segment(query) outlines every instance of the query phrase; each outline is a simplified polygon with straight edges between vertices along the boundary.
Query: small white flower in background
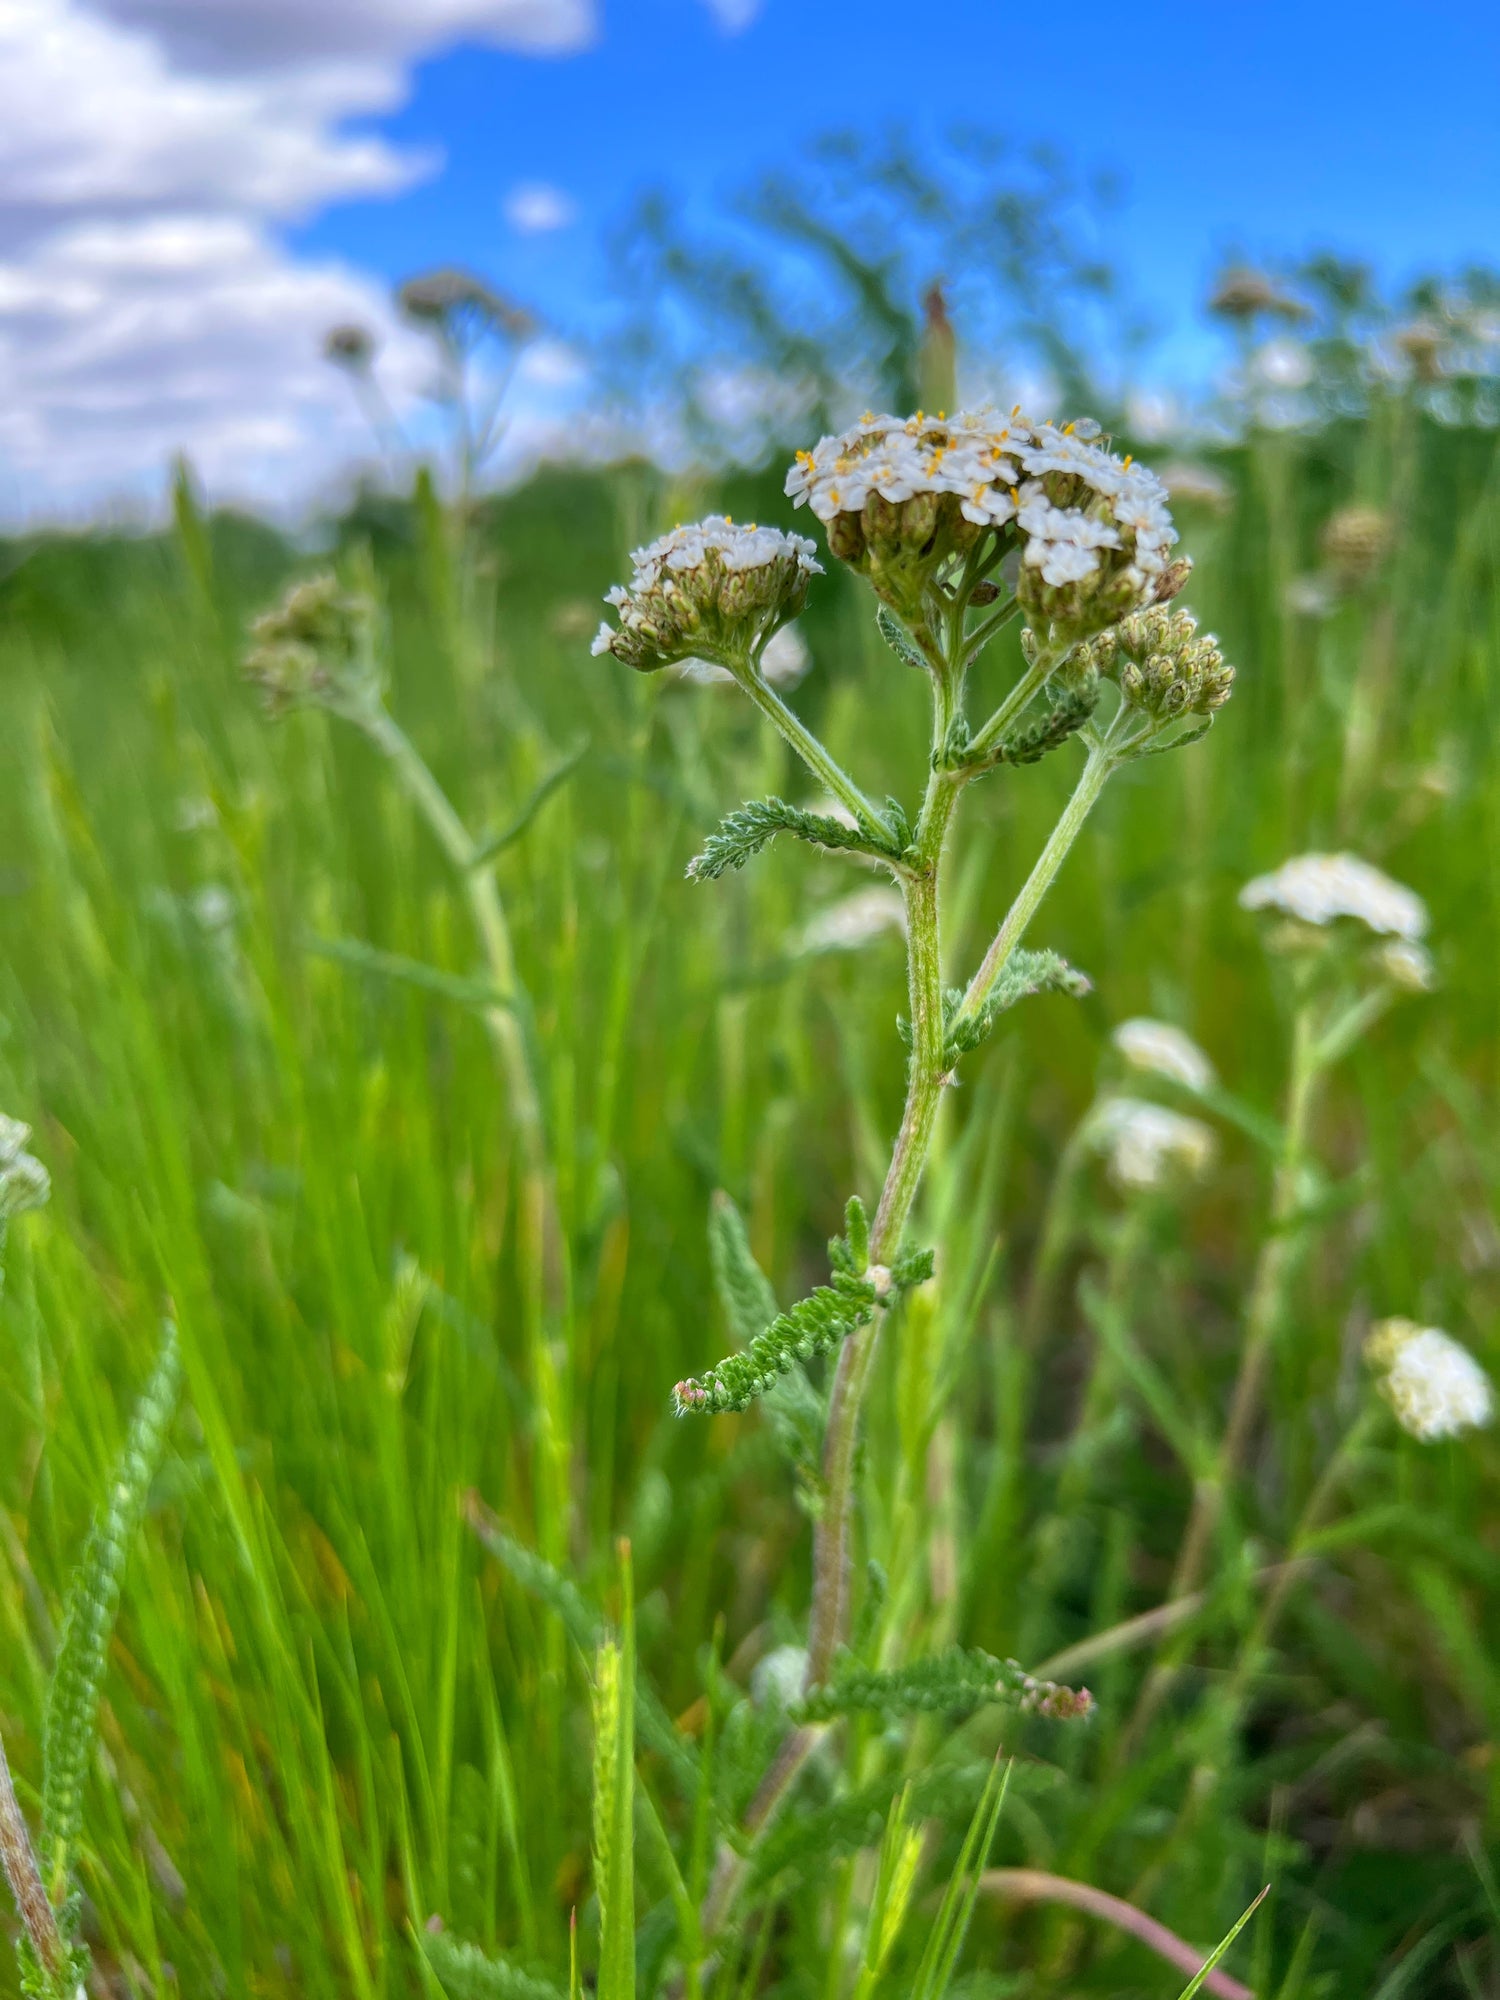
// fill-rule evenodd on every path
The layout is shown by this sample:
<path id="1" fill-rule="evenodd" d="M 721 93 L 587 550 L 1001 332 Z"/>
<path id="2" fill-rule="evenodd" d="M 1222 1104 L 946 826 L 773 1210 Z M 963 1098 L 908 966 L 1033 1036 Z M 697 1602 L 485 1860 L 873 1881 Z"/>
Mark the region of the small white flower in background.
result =
<path id="1" fill-rule="evenodd" d="M 31 1136 L 29 1125 L 0 1113 L 0 1226 L 11 1217 L 41 1206 L 49 1199 L 51 1189 L 50 1178 L 45 1168 L 26 1148 Z"/>
<path id="2" fill-rule="evenodd" d="M 1379 1386 L 1403 1428 L 1421 1441 L 1437 1441 L 1491 1423 L 1495 1402 L 1489 1377 L 1468 1351 L 1441 1329 L 1421 1326 L 1408 1319 L 1397 1317 L 1380 1321 L 1365 1344 L 1366 1359 L 1383 1375 Z"/>
<path id="3" fill-rule="evenodd" d="M 207 883 L 194 890 L 188 900 L 193 918 L 202 929 L 209 932 L 221 932 L 233 923 L 236 912 L 235 901 L 230 891 L 222 884 Z"/>
<path id="4" fill-rule="evenodd" d="M 1159 476 L 1172 501 L 1186 505 L 1199 505 L 1212 512 L 1227 512 L 1233 504 L 1234 492 L 1229 482 L 1212 468 L 1195 462 L 1177 461 L 1161 467 Z"/>
<path id="5" fill-rule="evenodd" d="M 179 800 L 175 820 L 177 831 L 188 834 L 210 829 L 218 823 L 218 811 L 212 799 L 204 795 L 185 795 Z"/>
<path id="6" fill-rule="evenodd" d="M 773 1649 L 758 1661 L 750 1675 L 750 1696 L 757 1707 L 777 1711 L 785 1710 L 802 1697 L 809 1656 L 804 1648 L 791 1643 Z"/>
<path id="7" fill-rule="evenodd" d="M 1321 574 L 1310 573 L 1293 580 L 1286 588 L 1285 597 L 1288 607 L 1299 616 L 1317 619 L 1329 617 L 1336 610 L 1339 600 L 1338 593 L 1331 579 Z"/>
<path id="8" fill-rule="evenodd" d="M 1425 993 L 1434 990 L 1437 984 L 1436 970 L 1430 953 L 1419 943 L 1400 938 L 1387 941 L 1377 952 L 1376 960 L 1381 969 L 1394 985 L 1412 993 Z"/>
<path id="9" fill-rule="evenodd" d="M 1296 390 L 1306 387 L 1312 380 L 1314 371 L 1312 360 L 1305 346 L 1293 340 L 1277 339 L 1266 343 L 1255 353 L 1253 365 L 1258 378 L 1269 387 L 1285 390 Z"/>
<path id="10" fill-rule="evenodd" d="M 767 684 L 777 689 L 790 689 L 800 682 L 811 666 L 811 652 L 797 625 L 787 625 L 775 633 L 765 646 L 760 663 L 761 675 Z M 734 677 L 724 668 L 706 660 L 691 657 L 667 672 L 682 681 L 696 685 L 734 685 Z"/>
<path id="11" fill-rule="evenodd" d="M 1203 1122 L 1145 1100 L 1119 1096 L 1107 1101 L 1094 1115 L 1091 1134 L 1095 1145 L 1106 1157 L 1109 1174 L 1117 1186 L 1128 1192 L 1150 1192 L 1202 1177 L 1212 1165 L 1216 1150 L 1215 1133 Z"/>
<path id="12" fill-rule="evenodd" d="M 1288 861 L 1274 872 L 1253 879 L 1240 891 L 1239 904 L 1249 910 L 1274 909 L 1310 925 L 1325 926 L 1342 917 L 1357 920 L 1376 933 L 1416 942 L 1426 933 L 1429 915 L 1419 895 L 1354 855 L 1305 854 Z"/>
<path id="13" fill-rule="evenodd" d="M 1145 1017 L 1136 1017 L 1120 1023 L 1112 1033 L 1113 1044 L 1133 1068 L 1161 1075 L 1195 1090 L 1202 1090 L 1214 1084 L 1215 1072 L 1207 1056 L 1189 1036 L 1175 1026 Z"/>
<path id="14" fill-rule="evenodd" d="M 905 908 L 900 892 L 892 888 L 874 887 L 857 892 L 816 912 L 790 939 L 793 950 L 802 955 L 857 949 L 885 934 L 904 935 L 906 930 Z"/>

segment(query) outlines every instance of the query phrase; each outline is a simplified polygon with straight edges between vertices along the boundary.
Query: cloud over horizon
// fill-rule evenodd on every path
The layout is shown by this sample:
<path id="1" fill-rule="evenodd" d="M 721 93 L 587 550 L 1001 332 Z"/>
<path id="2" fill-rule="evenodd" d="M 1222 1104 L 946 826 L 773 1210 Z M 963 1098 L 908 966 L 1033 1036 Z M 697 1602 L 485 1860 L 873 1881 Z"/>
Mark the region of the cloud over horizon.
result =
<path id="1" fill-rule="evenodd" d="M 345 385 L 321 359 L 321 336 L 334 321 L 363 321 L 381 339 L 391 393 L 409 402 L 426 379 L 426 350 L 393 316 L 383 285 L 341 263 L 294 258 L 279 230 L 337 200 L 393 194 L 440 169 L 441 159 L 345 129 L 347 120 L 401 104 L 415 63 L 462 38 L 543 56 L 585 47 L 598 23 L 588 0 L 180 0 L 10 0 L 0 15 L 0 515 L 11 518 L 156 490 L 171 453 L 185 448 L 217 495 L 257 499 L 310 490 L 367 441 Z"/>

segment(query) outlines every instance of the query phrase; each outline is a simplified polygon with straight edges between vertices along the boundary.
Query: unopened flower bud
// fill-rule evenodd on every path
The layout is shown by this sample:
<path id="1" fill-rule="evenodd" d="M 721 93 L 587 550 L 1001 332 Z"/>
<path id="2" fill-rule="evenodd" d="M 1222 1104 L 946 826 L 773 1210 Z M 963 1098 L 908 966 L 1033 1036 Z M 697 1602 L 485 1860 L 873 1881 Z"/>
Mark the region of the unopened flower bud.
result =
<path id="1" fill-rule="evenodd" d="M 1091 652 L 1102 673 L 1116 673 L 1124 700 L 1163 724 L 1192 713 L 1209 717 L 1231 697 L 1235 675 L 1212 635 L 1198 633 L 1195 616 L 1187 610 L 1155 605 L 1132 615 L 1091 643 Z"/>

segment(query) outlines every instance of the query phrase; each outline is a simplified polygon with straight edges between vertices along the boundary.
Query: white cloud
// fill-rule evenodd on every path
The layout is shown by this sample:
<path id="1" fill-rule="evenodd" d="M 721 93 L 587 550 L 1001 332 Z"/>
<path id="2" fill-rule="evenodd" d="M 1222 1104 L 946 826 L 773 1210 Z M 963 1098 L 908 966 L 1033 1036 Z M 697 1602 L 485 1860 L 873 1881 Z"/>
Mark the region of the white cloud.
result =
<path id="1" fill-rule="evenodd" d="M 410 401 L 425 376 L 421 344 L 392 318 L 382 288 L 335 264 L 295 260 L 279 242 L 279 226 L 334 199 L 394 192 L 439 163 L 346 129 L 345 121 L 401 102 L 413 61 L 461 35 L 542 54 L 580 46 L 594 31 L 592 0 L 0 0 L 0 513 L 13 516 L 152 486 L 174 450 L 186 449 L 214 491 L 279 496 L 315 485 L 362 440 L 345 383 L 321 359 L 321 336 L 331 322 L 359 320 L 376 330 L 393 394 Z"/>
<path id="2" fill-rule="evenodd" d="M 544 182 L 527 182 L 515 186 L 504 199 L 503 210 L 506 220 L 518 231 L 529 234 L 550 232 L 566 227 L 576 219 L 577 207 L 572 198 L 561 189 Z"/>
<path id="3" fill-rule="evenodd" d="M 703 0 L 726 34 L 738 34 L 751 24 L 761 11 L 762 0 Z"/>

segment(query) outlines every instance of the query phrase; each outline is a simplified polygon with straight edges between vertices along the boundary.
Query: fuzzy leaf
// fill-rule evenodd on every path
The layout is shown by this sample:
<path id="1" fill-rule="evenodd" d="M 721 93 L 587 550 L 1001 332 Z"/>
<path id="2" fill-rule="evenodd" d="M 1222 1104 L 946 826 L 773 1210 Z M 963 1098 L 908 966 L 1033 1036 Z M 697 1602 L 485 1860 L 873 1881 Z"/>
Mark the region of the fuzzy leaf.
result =
<path id="1" fill-rule="evenodd" d="M 711 1263 L 716 1287 L 733 1338 L 742 1349 L 749 1346 L 780 1316 L 774 1289 L 754 1258 L 742 1215 L 728 1194 L 719 1190 L 712 1199 L 709 1228 Z M 765 1401 L 765 1412 L 777 1442 L 798 1476 L 799 1490 L 810 1500 L 816 1489 L 826 1413 L 824 1400 L 798 1364 L 785 1372 Z"/>
<path id="2" fill-rule="evenodd" d="M 424 1937 L 423 1944 L 427 1958 L 450 2000 L 563 2000 L 562 1990 L 548 1979 L 525 1971 L 503 1956 L 486 1954 L 477 1945 L 459 1941 L 442 1932 Z"/>
<path id="3" fill-rule="evenodd" d="M 921 672 L 929 671 L 928 663 L 918 646 L 895 616 L 884 606 L 879 606 L 876 615 L 877 628 L 886 644 L 906 666 Z"/>
<path id="4" fill-rule="evenodd" d="M 962 995 L 955 992 L 949 995 L 950 1026 L 945 1045 L 945 1058 L 949 1065 L 979 1046 L 991 1033 L 1000 1016 L 1024 998 L 1047 992 L 1059 992 L 1079 999 L 1092 991 L 1092 982 L 1054 951 L 1018 949 L 1011 954 L 978 1015 L 953 1023 Z"/>
<path id="5" fill-rule="evenodd" d="M 727 815 L 688 866 L 687 875 L 697 881 L 714 880 L 732 869 L 740 869 L 781 833 L 788 834 L 826 850 L 859 852 L 882 858 L 892 858 L 901 851 L 893 840 L 828 815 L 811 812 L 773 796 L 764 800 L 748 801 Z"/>
<path id="6" fill-rule="evenodd" d="M 1001 1702 L 1023 1712 L 1068 1720 L 1089 1714 L 1094 1701 L 1086 1689 L 1076 1690 L 1031 1676 L 1014 1661 L 1002 1661 L 981 1650 L 954 1647 L 938 1655 L 887 1671 L 864 1667 L 847 1654 L 837 1665 L 831 1681 L 809 1693 L 795 1710 L 797 1720 L 816 1722 L 855 1712 L 901 1713 L 948 1712 Z"/>
<path id="7" fill-rule="evenodd" d="M 1046 712 L 1020 722 L 1009 731 L 992 754 L 990 761 L 1018 766 L 1034 763 L 1065 741 L 1089 720 L 1099 701 L 1099 684 L 1097 675 L 1077 686 L 1059 688 Z"/>
<path id="8" fill-rule="evenodd" d="M 181 1366 L 176 1326 L 168 1320 L 155 1369 L 136 1406 L 106 1502 L 95 1519 L 67 1598 L 58 1653 L 45 1707 L 41 1863 L 52 1901 L 60 1902 L 68 1887 L 73 1851 L 81 1825 L 84 1791 L 94 1752 L 99 1697 L 129 1549 L 144 1513 L 150 1486 L 160 1463 L 180 1390 Z"/>

